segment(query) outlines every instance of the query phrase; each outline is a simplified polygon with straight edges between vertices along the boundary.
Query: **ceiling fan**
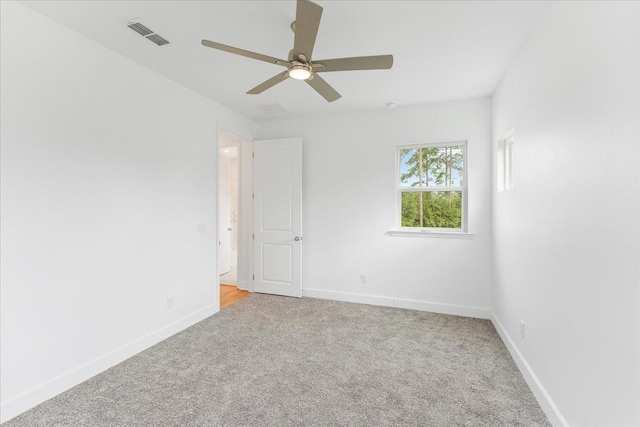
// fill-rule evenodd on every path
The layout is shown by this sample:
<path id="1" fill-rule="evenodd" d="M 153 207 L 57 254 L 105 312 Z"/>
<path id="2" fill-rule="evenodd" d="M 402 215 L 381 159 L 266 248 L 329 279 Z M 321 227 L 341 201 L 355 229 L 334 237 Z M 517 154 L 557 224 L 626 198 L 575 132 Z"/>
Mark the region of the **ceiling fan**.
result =
<path id="1" fill-rule="evenodd" d="M 297 0 L 296 20 L 290 25 L 295 34 L 294 47 L 289 53 L 288 61 L 207 40 L 201 40 L 204 46 L 271 63 L 288 68 L 285 72 L 280 73 L 248 91 L 247 94 L 259 94 L 290 77 L 297 80 L 303 80 L 330 103 L 338 99 L 342 96 L 323 79 L 317 74 L 324 72 L 358 70 L 391 69 L 393 62 L 393 55 L 385 55 L 342 58 L 312 61 L 312 54 L 323 10 L 321 6 L 308 0 Z"/>

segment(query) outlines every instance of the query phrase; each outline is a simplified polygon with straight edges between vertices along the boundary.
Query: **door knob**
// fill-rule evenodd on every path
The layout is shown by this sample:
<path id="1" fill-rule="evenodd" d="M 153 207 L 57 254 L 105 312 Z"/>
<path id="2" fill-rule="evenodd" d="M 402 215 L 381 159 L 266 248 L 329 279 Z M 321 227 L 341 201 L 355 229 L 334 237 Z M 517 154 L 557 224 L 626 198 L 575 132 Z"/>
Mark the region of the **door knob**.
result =
<path id="1" fill-rule="evenodd" d="M 233 228 L 228 228 L 227 231 L 231 231 L 232 229 Z"/>
<path id="2" fill-rule="evenodd" d="M 293 239 L 296 241 L 300 241 L 301 239 L 302 238 L 297 236 Z"/>

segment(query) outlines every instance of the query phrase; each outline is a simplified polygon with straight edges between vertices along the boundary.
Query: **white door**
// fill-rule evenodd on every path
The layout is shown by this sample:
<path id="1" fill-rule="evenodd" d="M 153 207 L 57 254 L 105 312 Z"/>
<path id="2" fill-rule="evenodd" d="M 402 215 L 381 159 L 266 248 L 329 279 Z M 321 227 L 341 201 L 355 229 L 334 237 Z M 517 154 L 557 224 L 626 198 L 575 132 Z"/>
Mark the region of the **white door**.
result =
<path id="1" fill-rule="evenodd" d="M 229 193 L 229 158 L 223 155 L 222 150 L 220 150 L 219 157 L 219 267 L 219 276 L 230 271 L 230 241 L 231 207 Z"/>
<path id="2" fill-rule="evenodd" d="M 254 288 L 256 292 L 298 297 L 302 297 L 302 203 L 302 138 L 281 139 L 254 141 L 253 183 L 254 197 Z"/>

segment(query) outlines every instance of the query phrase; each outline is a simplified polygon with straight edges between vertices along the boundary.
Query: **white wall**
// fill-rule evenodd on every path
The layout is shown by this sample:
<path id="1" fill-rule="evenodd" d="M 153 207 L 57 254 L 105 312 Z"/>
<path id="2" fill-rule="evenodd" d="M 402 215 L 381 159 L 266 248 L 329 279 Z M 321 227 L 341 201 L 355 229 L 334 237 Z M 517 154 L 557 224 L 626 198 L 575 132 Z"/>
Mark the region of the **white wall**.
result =
<path id="1" fill-rule="evenodd" d="M 419 107 L 384 109 L 369 112 L 319 118 L 308 118 L 261 124 L 259 135 L 261 139 L 299 136 L 303 137 L 303 295 L 425 309 L 484 317 L 488 316 L 490 304 L 491 270 L 491 218 L 490 99 L 485 98 Z M 399 144 L 443 142 L 469 140 L 469 229 L 475 235 L 473 239 L 420 238 L 390 236 L 385 234 L 394 227 L 396 208 L 395 177 L 395 149 Z M 360 284 L 360 273 L 368 274 L 368 285 Z"/>
<path id="2" fill-rule="evenodd" d="M 2 421 L 216 311 L 218 300 L 216 284 L 216 128 L 220 127 L 250 138 L 256 124 L 15 3 L 2 1 L 1 6 L 1 265 L 1 393 Z M 175 297 L 175 309 L 167 310 L 168 296 Z M 198 223 L 206 223 L 207 233 L 198 235 Z"/>
<path id="3" fill-rule="evenodd" d="M 494 144 L 512 127 L 515 131 L 516 190 L 499 192 L 498 173 L 494 182 L 494 267 L 493 312 L 550 399 L 543 405 L 556 425 L 562 425 L 562 416 L 570 426 L 640 426 L 640 321 L 639 314 L 640 208 L 640 154 L 639 18 L 638 3 L 556 2 L 525 44 L 495 94 L 493 104 Z M 519 320 L 526 321 L 526 340 L 519 336 Z"/>

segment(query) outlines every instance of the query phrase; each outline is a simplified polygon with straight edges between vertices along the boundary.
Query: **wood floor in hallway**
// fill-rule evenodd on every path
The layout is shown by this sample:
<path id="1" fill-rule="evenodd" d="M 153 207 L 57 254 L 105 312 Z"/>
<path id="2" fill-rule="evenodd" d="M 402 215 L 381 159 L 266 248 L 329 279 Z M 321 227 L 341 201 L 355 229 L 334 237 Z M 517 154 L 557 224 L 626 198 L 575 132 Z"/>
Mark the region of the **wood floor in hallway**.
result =
<path id="1" fill-rule="evenodd" d="M 250 293 L 247 291 L 238 289 L 236 286 L 226 285 L 220 285 L 220 310 L 246 297 Z"/>

